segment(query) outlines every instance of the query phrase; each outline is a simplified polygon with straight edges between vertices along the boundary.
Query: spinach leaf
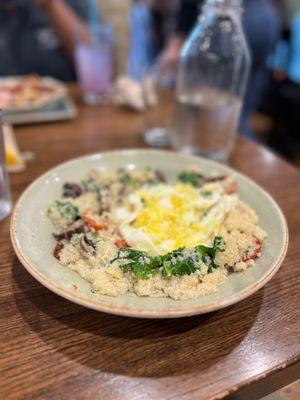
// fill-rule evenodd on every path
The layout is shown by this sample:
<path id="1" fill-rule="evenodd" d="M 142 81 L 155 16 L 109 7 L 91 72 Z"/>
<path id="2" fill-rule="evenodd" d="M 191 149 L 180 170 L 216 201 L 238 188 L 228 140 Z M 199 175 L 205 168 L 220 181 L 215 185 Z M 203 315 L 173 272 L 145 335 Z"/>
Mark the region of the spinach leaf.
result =
<path id="1" fill-rule="evenodd" d="M 118 252 L 118 256 L 109 262 L 112 263 L 117 260 L 121 268 L 126 271 L 131 271 L 136 278 L 141 279 L 147 279 L 156 273 L 160 265 L 160 257 L 156 257 L 150 256 L 145 252 L 134 249 L 126 248 L 121 248 Z"/>
<path id="2" fill-rule="evenodd" d="M 122 183 L 126 185 L 127 184 L 131 181 L 131 177 L 130 176 L 124 168 L 118 168 L 117 170 L 117 174 L 118 180 Z"/>
<path id="3" fill-rule="evenodd" d="M 203 185 L 203 181 L 204 177 L 203 175 L 195 171 L 187 172 L 189 171 L 185 171 L 181 173 L 180 173 L 178 177 L 178 180 L 184 183 L 190 184 L 191 185 L 195 187 L 200 187 Z"/>
<path id="4" fill-rule="evenodd" d="M 193 249 L 187 253 L 185 248 L 179 248 L 161 257 L 162 261 L 162 265 L 161 274 L 169 277 L 173 275 L 181 276 L 185 275 L 189 275 L 197 270 L 197 266 L 200 260 L 198 255 Z"/>
<path id="5" fill-rule="evenodd" d="M 123 168 L 118 168 L 117 172 L 118 180 L 124 185 L 129 186 L 134 189 L 136 189 L 140 187 L 141 186 L 143 182 L 138 181 L 140 180 L 133 179 L 127 171 Z"/>
<path id="6" fill-rule="evenodd" d="M 51 212 L 55 207 L 63 219 L 68 223 L 70 223 L 76 220 L 79 216 L 78 208 L 68 201 L 64 202 L 57 200 L 56 200 L 50 208 L 49 207 L 48 213 L 52 213 Z"/>
<path id="7" fill-rule="evenodd" d="M 212 192 L 208 190 L 202 190 L 201 192 L 200 190 L 200 194 L 203 196 L 208 197 L 206 196 L 211 196 Z"/>
<path id="8" fill-rule="evenodd" d="M 159 273 L 165 277 L 189 275 L 195 272 L 199 269 L 199 264 L 201 261 L 208 266 L 208 273 L 219 267 L 215 262 L 216 254 L 220 251 L 224 251 L 221 237 L 216 236 L 214 240 L 213 247 L 208 247 L 201 245 L 190 248 L 180 248 L 161 256 L 152 256 L 143 251 L 129 248 L 120 248 L 117 255 L 110 263 L 118 261 L 120 268 L 124 270 L 132 272 L 135 277 L 139 279 L 147 279 L 156 274 Z"/>
<path id="9" fill-rule="evenodd" d="M 100 193 L 101 186 L 100 188 L 100 186 L 94 179 L 90 178 L 86 180 L 83 180 L 81 183 L 81 184 L 84 189 L 84 191 L 88 193 L 92 193 L 96 194 L 99 199 Z"/>
<path id="10" fill-rule="evenodd" d="M 212 273 L 214 269 L 218 268 L 218 266 L 215 262 L 215 258 L 218 252 L 222 252 L 225 251 L 222 238 L 220 236 L 216 236 L 213 243 L 213 247 L 207 247 L 202 245 L 196 246 L 196 249 L 203 262 L 208 265 L 208 273 Z"/>

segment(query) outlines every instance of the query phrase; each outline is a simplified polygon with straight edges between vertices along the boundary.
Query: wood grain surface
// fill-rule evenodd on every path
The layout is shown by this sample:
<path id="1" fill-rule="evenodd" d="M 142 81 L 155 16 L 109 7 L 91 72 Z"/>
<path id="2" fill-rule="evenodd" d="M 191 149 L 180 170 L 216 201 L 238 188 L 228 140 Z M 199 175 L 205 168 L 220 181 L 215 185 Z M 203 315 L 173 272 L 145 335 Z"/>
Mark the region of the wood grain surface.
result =
<path id="1" fill-rule="evenodd" d="M 9 219 L 0 223 L 0 352 L 0 399 L 98 399 L 102 400 L 181 399 L 205 400 L 245 395 L 244 399 L 251 400 L 299 377 L 300 335 L 300 172 L 261 146 L 239 137 L 231 162 L 232 166 L 251 177 L 271 193 L 281 206 L 288 222 L 290 234 L 290 243 L 287 257 L 278 273 L 265 287 L 249 298 L 229 308 L 206 315 L 176 320 L 148 320 L 124 318 L 95 312 L 71 303 L 53 294 L 33 279 L 20 264 L 13 252 L 9 236 Z M 50 168 L 65 160 L 85 154 L 116 148 L 144 147 L 141 135 L 143 121 L 141 115 L 111 107 L 87 107 L 80 105 L 80 117 L 74 121 L 16 128 L 16 135 L 22 151 L 34 151 L 35 159 L 29 163 L 26 171 L 10 176 L 14 202 L 31 181 Z M 77 90 L 72 87 L 72 93 L 79 105 Z"/>
<path id="2" fill-rule="evenodd" d="M 282 400 L 299 400 L 300 398 L 300 380 L 297 380 L 291 384 L 279 390 L 277 394 L 281 397 Z"/>

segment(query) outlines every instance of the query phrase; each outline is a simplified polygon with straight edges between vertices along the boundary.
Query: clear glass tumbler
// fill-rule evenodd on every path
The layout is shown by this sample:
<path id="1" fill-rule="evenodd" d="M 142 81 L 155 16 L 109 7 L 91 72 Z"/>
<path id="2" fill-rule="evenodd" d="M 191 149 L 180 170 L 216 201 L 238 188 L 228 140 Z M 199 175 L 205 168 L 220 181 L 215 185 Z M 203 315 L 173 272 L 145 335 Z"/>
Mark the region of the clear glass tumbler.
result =
<path id="1" fill-rule="evenodd" d="M 174 104 L 173 91 L 175 75 L 162 70 L 159 65 L 155 65 L 144 75 L 142 83 L 143 85 L 143 91 L 146 109 L 144 114 L 145 122 L 145 128 L 143 136 L 146 143 L 155 147 L 164 147 L 170 144 L 170 126 L 173 114 Z"/>
<path id="2" fill-rule="evenodd" d="M 98 105 L 106 102 L 108 97 L 111 93 L 114 71 L 113 41 L 111 31 L 109 27 L 105 25 L 100 25 L 95 29 L 91 29 L 90 32 L 77 31 L 74 33 L 75 43 L 74 53 L 76 69 L 79 82 L 81 89 L 84 102 L 89 105 Z"/>
<path id="3" fill-rule="evenodd" d="M 8 216 L 11 210 L 12 205 L 11 201 L 11 197 L 10 188 L 8 177 L 6 165 L 6 157 L 4 140 L 2 124 L 2 112 L 0 112 L 0 220 L 1 220 Z"/>

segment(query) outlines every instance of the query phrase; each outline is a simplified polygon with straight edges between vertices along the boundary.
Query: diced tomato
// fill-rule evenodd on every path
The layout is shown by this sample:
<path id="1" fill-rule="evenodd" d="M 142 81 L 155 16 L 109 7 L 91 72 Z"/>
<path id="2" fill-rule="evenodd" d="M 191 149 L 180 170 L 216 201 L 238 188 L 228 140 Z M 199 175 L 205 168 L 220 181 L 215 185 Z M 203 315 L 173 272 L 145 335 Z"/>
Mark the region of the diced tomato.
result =
<path id="1" fill-rule="evenodd" d="M 125 248 L 129 247 L 128 243 L 123 239 L 119 239 L 115 241 L 115 245 L 119 248 Z"/>
<path id="2" fill-rule="evenodd" d="M 226 194 L 231 195 L 236 193 L 237 191 L 237 182 L 231 177 L 226 177 L 226 179 L 224 181 L 224 189 Z"/>
<path id="3" fill-rule="evenodd" d="M 108 228 L 109 227 L 100 220 L 100 219 L 98 220 L 89 214 L 87 213 L 85 213 L 82 218 L 84 223 L 84 224 L 97 231 L 102 230 L 107 230 Z"/>
<path id="4" fill-rule="evenodd" d="M 221 176 L 217 176 L 208 178 L 205 179 L 205 183 L 220 183 L 223 187 L 225 193 L 229 195 L 233 194 L 237 192 L 237 183 L 234 178 L 230 177 L 226 175 L 219 175 Z"/>
<path id="5" fill-rule="evenodd" d="M 237 186 L 232 185 L 232 186 L 227 188 L 226 190 L 226 194 L 231 195 L 231 194 L 235 194 L 237 190 Z"/>
<path id="6" fill-rule="evenodd" d="M 245 262 L 250 260 L 252 259 L 256 259 L 261 251 L 262 246 L 262 242 L 260 240 L 256 239 L 254 248 L 252 253 L 246 256 L 241 259 L 241 262 Z"/>

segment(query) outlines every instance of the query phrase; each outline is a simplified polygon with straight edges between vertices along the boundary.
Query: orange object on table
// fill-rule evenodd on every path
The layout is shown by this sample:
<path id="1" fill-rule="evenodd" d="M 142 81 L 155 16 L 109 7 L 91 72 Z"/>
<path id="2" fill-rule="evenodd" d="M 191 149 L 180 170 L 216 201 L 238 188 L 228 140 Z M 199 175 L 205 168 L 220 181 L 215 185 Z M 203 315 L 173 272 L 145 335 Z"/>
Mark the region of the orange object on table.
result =
<path id="1" fill-rule="evenodd" d="M 5 147 L 7 166 L 8 172 L 18 172 L 23 171 L 26 167 L 26 163 L 19 150 L 12 126 L 7 124 L 3 124 L 3 131 Z"/>

